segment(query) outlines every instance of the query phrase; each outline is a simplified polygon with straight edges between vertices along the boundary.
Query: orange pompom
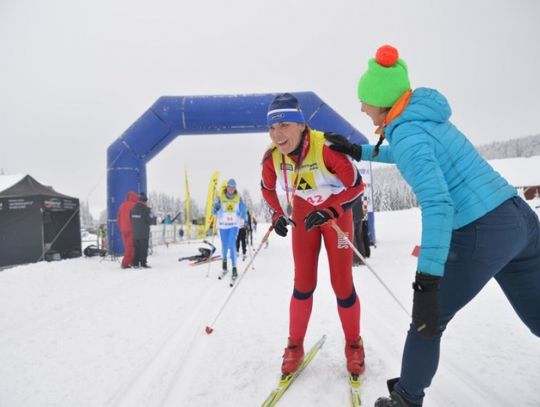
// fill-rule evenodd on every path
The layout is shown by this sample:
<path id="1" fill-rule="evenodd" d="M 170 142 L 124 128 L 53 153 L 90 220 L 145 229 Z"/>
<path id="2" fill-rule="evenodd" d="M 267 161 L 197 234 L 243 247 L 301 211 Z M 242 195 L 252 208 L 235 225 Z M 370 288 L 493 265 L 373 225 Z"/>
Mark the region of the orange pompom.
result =
<path id="1" fill-rule="evenodd" d="M 384 45 L 377 49 L 375 58 L 376 62 L 381 65 L 385 67 L 389 67 L 395 65 L 398 60 L 399 56 L 398 50 L 394 47 L 390 45 Z"/>

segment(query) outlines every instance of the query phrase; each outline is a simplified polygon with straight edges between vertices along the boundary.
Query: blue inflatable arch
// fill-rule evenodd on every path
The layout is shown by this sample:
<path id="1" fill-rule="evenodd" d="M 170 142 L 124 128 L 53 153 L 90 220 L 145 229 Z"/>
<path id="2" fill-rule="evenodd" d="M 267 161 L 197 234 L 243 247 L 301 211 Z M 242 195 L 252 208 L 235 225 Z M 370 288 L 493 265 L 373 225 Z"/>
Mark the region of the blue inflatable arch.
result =
<path id="1" fill-rule="evenodd" d="M 195 135 L 253 133 L 267 133 L 266 116 L 268 106 L 276 94 L 263 94 L 211 96 L 165 96 L 160 98 L 114 142 L 109 147 L 107 153 L 108 182 L 107 189 L 107 207 L 108 213 L 107 236 L 110 250 L 116 254 L 121 254 L 124 250 L 116 222 L 117 212 L 128 191 L 147 192 L 146 164 L 179 135 Z M 343 135 L 356 143 L 367 143 L 367 138 L 363 135 L 312 92 L 295 92 L 310 127 L 322 131 L 332 131 Z"/>

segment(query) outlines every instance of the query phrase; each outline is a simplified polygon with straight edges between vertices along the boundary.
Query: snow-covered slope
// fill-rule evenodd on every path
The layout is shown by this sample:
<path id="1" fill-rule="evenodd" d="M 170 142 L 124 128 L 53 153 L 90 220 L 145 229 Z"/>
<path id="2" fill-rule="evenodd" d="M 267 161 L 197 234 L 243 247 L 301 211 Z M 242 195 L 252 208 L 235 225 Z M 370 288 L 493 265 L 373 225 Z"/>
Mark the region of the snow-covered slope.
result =
<path id="1" fill-rule="evenodd" d="M 198 243 L 157 246 L 149 260 L 153 268 L 146 270 L 121 270 L 118 261 L 85 258 L 17 267 L 0 272 L 0 406 L 12 407 L 79 406 L 146 406 L 256 406 L 261 404 L 278 380 L 282 352 L 286 342 L 293 267 L 289 239 L 272 235 L 268 249 L 262 249 L 216 322 L 211 336 L 203 330 L 214 319 L 230 292 L 227 282 L 216 279 L 220 263 L 213 263 L 207 278 L 208 266 L 191 267 L 177 261 L 178 257 L 197 253 Z M 496 283 L 492 282 L 450 324 L 443 343 L 440 369 L 426 399 L 426 406 L 539 406 L 538 385 L 540 381 L 540 340 L 528 332 L 510 307 Z M 348 401 L 342 334 L 337 314 L 335 298 L 330 287 L 326 257 L 323 250 L 319 266 L 319 281 L 306 343 L 307 347 L 325 333 L 327 341 L 320 353 L 280 402 L 280 406 L 346 406 Z M 367 365 L 363 390 L 364 405 L 371 406 L 377 397 L 386 393 L 385 379 L 399 375 L 401 352 L 409 318 L 365 267 L 354 268 L 355 282 L 362 301 L 362 334 L 366 345 Z M 377 214 L 378 247 L 372 251 L 371 265 L 399 299 L 409 309 L 412 296 L 410 285 L 415 269 L 415 259 L 410 254 L 420 235 L 420 219 L 418 209 Z M 256 241 L 257 246 L 268 225 L 260 225 Z M 239 262 L 242 271 L 246 263 Z"/>

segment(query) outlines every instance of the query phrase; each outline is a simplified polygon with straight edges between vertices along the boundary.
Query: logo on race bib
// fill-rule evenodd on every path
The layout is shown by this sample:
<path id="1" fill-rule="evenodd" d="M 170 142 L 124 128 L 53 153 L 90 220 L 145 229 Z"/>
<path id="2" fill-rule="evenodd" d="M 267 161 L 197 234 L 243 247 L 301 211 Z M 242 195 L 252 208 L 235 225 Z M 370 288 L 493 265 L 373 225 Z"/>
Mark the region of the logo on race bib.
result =
<path id="1" fill-rule="evenodd" d="M 344 236 L 340 235 L 338 237 L 337 244 L 337 248 L 340 249 L 348 249 L 349 247 L 349 246 L 345 238 L 347 238 L 348 240 L 349 233 L 345 231 Z"/>
<path id="2" fill-rule="evenodd" d="M 292 165 L 288 163 L 281 163 L 280 165 L 280 169 L 283 170 L 289 171 L 293 171 L 294 169 Z"/>
<path id="3" fill-rule="evenodd" d="M 316 188 L 314 177 L 312 173 L 304 173 L 300 175 L 300 178 L 298 184 L 298 190 L 307 191 L 305 190 L 310 190 Z"/>

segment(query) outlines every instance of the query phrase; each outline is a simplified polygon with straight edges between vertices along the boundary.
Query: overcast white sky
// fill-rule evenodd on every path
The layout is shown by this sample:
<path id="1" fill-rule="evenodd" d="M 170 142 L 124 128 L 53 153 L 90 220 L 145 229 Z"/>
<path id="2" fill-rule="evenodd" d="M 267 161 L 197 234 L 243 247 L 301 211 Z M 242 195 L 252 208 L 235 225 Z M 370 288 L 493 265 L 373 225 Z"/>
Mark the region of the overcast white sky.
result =
<path id="1" fill-rule="evenodd" d="M 372 123 L 361 114 L 356 95 L 357 79 L 380 44 L 394 44 L 408 64 L 412 86 L 435 86 L 447 96 L 454 110 L 453 120 L 475 145 L 540 133 L 540 82 L 537 75 L 540 64 L 540 2 L 533 0 L 456 0 L 449 2 L 420 1 L 300 0 L 295 1 L 211 0 L 117 0 L 47 0 L 1 0 L 0 5 L 0 167 L 6 173 L 27 173 L 60 191 L 89 201 L 94 213 L 106 205 L 106 148 L 162 95 L 204 95 L 312 90 L 374 142 Z M 236 177 L 240 190 L 246 188 L 257 194 L 260 157 L 269 141 L 265 134 L 179 137 L 148 165 L 148 191 L 158 190 L 183 197 L 183 167 L 188 166 L 193 198 L 203 202 L 211 172 L 219 169 L 225 178 Z"/>

